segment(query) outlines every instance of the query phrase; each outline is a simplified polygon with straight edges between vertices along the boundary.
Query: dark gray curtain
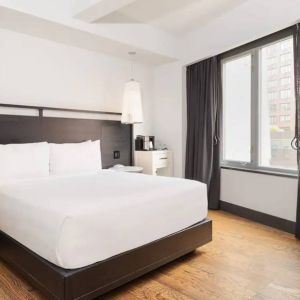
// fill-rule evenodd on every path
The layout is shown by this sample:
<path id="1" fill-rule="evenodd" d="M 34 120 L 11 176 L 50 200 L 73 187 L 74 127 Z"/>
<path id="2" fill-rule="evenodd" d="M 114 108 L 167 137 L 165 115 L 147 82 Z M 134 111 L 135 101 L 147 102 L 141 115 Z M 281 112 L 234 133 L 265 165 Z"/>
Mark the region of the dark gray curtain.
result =
<path id="1" fill-rule="evenodd" d="M 295 136 L 293 146 L 297 149 L 298 169 L 298 193 L 297 206 L 296 229 L 296 236 L 299 240 L 300 238 L 300 182 L 299 178 L 300 172 L 300 31 L 299 24 L 295 26 L 294 43 L 294 54 L 295 76 L 295 85 L 296 107 L 296 117 Z"/>
<path id="2" fill-rule="evenodd" d="M 185 172 L 186 178 L 200 181 L 207 184 L 208 192 L 208 205 L 210 209 L 218 209 L 220 197 L 220 133 L 222 110 L 221 72 L 220 63 L 217 57 L 213 57 L 187 67 L 187 132 L 186 155 L 186 167 Z"/>

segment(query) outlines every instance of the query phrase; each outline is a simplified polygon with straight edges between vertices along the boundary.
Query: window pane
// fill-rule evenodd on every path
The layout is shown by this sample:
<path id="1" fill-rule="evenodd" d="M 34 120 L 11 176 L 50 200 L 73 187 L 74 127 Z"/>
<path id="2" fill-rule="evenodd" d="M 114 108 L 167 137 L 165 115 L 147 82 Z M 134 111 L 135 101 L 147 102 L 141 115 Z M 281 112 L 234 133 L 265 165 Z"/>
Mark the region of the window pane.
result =
<path id="1" fill-rule="evenodd" d="M 251 156 L 250 152 L 251 146 L 251 55 L 247 55 L 224 63 L 223 66 L 223 85 L 224 107 L 224 126 L 223 159 L 225 160 L 247 162 L 251 162 Z"/>
<path id="2" fill-rule="evenodd" d="M 293 54 L 293 39 L 289 38 L 284 40 L 262 48 L 260 51 L 260 139 L 260 159 L 259 163 L 261 166 L 288 169 L 296 169 L 297 165 L 296 156 L 296 152 L 292 149 L 290 144 L 293 137 L 294 137 L 295 119 L 294 79 Z M 274 66 L 274 57 L 280 62 L 278 65 Z M 272 75 L 270 75 L 270 69 L 272 69 Z"/>

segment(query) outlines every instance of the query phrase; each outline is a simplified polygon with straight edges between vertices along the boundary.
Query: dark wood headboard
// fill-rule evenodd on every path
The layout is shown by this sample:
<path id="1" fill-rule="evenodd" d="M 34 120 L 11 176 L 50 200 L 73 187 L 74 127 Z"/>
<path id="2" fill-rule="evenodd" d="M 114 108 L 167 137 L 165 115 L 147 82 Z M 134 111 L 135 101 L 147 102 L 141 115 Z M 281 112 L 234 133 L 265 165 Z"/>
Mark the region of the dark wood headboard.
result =
<path id="1" fill-rule="evenodd" d="M 59 117 L 47 117 L 43 116 L 43 110 L 65 111 L 77 113 L 93 113 L 119 115 L 118 113 L 65 109 L 14 105 L 0 104 L 0 107 L 4 107 L 30 109 L 35 109 L 39 111 L 39 116 L 10 115 L 0 114 L 0 144 L 19 143 L 28 143 L 46 141 L 50 143 L 63 143 L 80 142 L 88 140 L 101 140 L 101 151 L 103 168 L 107 168 L 115 164 L 132 165 L 132 125 L 125 125 L 118 121 L 91 119 L 82 119 Z M 114 159 L 114 151 L 120 151 L 120 159 Z"/>

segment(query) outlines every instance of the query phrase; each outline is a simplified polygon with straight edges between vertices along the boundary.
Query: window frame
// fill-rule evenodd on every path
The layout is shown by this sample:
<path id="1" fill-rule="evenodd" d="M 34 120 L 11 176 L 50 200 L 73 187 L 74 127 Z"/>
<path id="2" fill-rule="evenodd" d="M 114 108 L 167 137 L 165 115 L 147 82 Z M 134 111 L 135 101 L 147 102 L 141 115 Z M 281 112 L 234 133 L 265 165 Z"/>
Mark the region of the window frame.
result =
<path id="1" fill-rule="evenodd" d="M 220 57 L 222 77 L 222 83 L 224 76 L 224 64 L 231 61 L 250 54 L 251 56 L 251 116 L 250 120 L 251 135 L 250 162 L 226 160 L 224 158 L 223 148 L 224 144 L 221 147 L 221 166 L 227 168 L 233 168 L 274 174 L 274 173 L 278 174 L 297 175 L 297 170 L 285 168 L 261 166 L 259 163 L 260 159 L 260 147 L 261 143 L 260 130 L 260 120 L 259 116 L 260 110 L 260 78 L 259 74 L 260 70 L 260 50 L 265 47 L 293 37 L 293 32 L 290 27 L 287 29 L 261 39 L 225 53 Z M 223 99 L 223 106 L 225 103 L 225 99 Z M 223 86 L 222 95 L 225 88 Z M 290 63 L 292 69 L 292 60 Z M 223 115 L 223 120 L 226 118 Z"/>

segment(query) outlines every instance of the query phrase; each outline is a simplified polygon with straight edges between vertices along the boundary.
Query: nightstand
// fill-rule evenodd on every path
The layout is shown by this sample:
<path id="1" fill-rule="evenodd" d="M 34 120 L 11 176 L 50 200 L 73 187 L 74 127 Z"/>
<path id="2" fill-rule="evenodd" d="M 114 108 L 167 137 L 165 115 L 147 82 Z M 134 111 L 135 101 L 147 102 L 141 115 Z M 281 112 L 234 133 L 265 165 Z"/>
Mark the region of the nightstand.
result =
<path id="1" fill-rule="evenodd" d="M 141 166 L 144 170 L 143 173 L 151 175 L 170 176 L 174 175 L 173 174 L 173 163 L 172 152 L 168 150 L 156 150 L 152 151 L 135 151 L 135 165 Z"/>

